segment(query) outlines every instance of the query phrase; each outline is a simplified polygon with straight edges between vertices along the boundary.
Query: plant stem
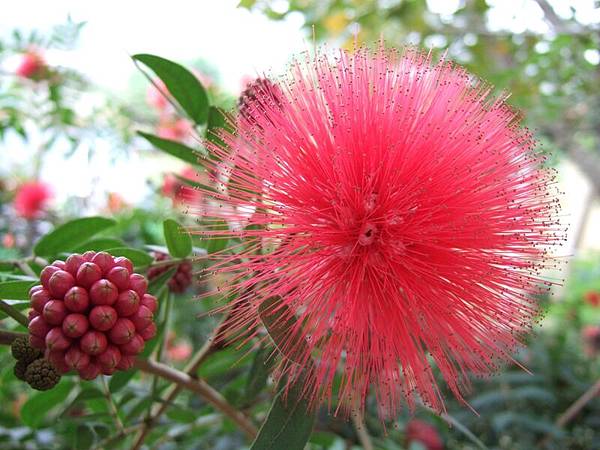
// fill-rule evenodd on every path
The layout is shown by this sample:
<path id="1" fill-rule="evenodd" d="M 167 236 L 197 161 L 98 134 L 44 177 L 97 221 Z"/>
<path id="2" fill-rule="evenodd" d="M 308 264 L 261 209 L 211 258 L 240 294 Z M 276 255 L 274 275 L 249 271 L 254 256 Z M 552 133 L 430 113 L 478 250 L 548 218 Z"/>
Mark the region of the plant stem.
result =
<path id="1" fill-rule="evenodd" d="M 227 401 L 222 395 L 209 385 L 203 379 L 195 379 L 185 373 L 158 362 L 149 360 L 137 359 L 135 363 L 135 367 L 144 372 L 157 375 L 197 394 L 215 408 L 231 419 L 239 428 L 245 432 L 250 439 L 254 439 L 257 434 L 257 429 L 248 416 L 231 405 Z"/>
<path id="2" fill-rule="evenodd" d="M 108 405 L 116 427 L 120 434 L 123 432 L 124 428 L 123 424 L 118 414 L 118 410 L 115 404 L 104 376 L 101 376 L 101 382 Z"/>
<path id="3" fill-rule="evenodd" d="M 173 402 L 183 388 L 180 384 L 174 384 L 166 390 L 165 400 L 161 402 L 159 406 L 155 408 L 151 416 L 147 418 L 137 438 L 132 450 L 140 448 L 152 425 L 157 422 L 160 417 Z M 184 372 L 193 378 L 201 365 L 205 360 L 209 356 L 220 347 L 215 342 L 215 338 L 220 335 L 227 320 L 227 316 L 215 329 L 212 334 L 193 358 L 184 368 Z"/>
<path id="4" fill-rule="evenodd" d="M 4 301 L 0 299 L 0 310 L 2 311 L 25 327 L 29 326 L 28 325 L 28 320 L 26 316 L 25 316 L 19 311 Z"/>
<path id="5" fill-rule="evenodd" d="M 353 423 L 359 440 L 364 450 L 374 450 L 374 447 L 372 441 L 365 424 L 363 415 L 361 411 L 358 409 L 351 414 Z"/>
<path id="6" fill-rule="evenodd" d="M 14 332 L 2 330 L 0 328 L 0 345 L 11 345 L 14 340 L 20 337 L 24 337 L 28 336 L 26 333 Z"/>

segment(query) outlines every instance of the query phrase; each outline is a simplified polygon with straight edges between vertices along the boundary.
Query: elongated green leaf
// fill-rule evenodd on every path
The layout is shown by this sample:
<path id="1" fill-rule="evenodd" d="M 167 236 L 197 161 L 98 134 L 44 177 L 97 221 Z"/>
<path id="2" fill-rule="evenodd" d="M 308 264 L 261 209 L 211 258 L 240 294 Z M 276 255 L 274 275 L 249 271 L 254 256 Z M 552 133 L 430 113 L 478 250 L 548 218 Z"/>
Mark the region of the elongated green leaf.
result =
<path id="1" fill-rule="evenodd" d="M 107 249 L 107 252 L 114 256 L 122 256 L 126 257 L 131 260 L 134 266 L 146 266 L 153 262 L 154 258 L 147 253 L 141 250 L 136 249 L 127 247 L 119 247 Z"/>
<path id="2" fill-rule="evenodd" d="M 24 423 L 30 427 L 35 428 L 40 425 L 50 410 L 59 405 L 62 405 L 71 392 L 73 386 L 72 382 L 68 381 L 63 378 L 61 382 L 51 390 L 37 393 L 31 396 L 23 406 L 21 410 L 21 417 Z"/>
<path id="3" fill-rule="evenodd" d="M 37 282 L 33 281 L 8 281 L 0 283 L 0 299 L 7 300 L 29 300 L 29 294 L 28 296 L 29 289 Z"/>
<path id="4" fill-rule="evenodd" d="M 271 365 L 273 358 L 269 358 L 269 349 L 263 345 L 255 352 L 255 354 L 245 388 L 244 395 L 244 403 L 251 403 L 261 391 L 266 387 Z"/>
<path id="5" fill-rule="evenodd" d="M 137 133 L 157 148 L 162 151 L 181 160 L 194 165 L 199 165 L 199 160 L 202 156 L 201 152 L 191 148 L 179 142 L 172 140 L 161 138 L 151 134 L 138 131 Z"/>
<path id="6" fill-rule="evenodd" d="M 51 232 L 42 237 L 37 243 L 34 248 L 34 254 L 41 256 L 51 256 L 63 252 L 71 251 L 78 247 L 100 232 L 116 224 L 115 220 L 101 217 L 88 217 L 73 220 L 57 227 Z"/>
<path id="7" fill-rule="evenodd" d="M 288 391 L 286 396 L 282 390 L 276 396 L 268 415 L 251 447 L 251 450 L 303 450 L 310 437 L 316 418 L 316 411 L 309 408 L 308 402 L 302 398 L 301 391 L 304 383 L 299 379 Z"/>
<path id="8" fill-rule="evenodd" d="M 282 302 L 279 297 L 272 297 L 260 303 L 259 310 L 260 318 L 277 348 L 283 356 L 297 363 L 304 364 L 303 356 L 308 354 L 310 351 L 300 332 L 296 327 L 297 322 L 295 317 L 288 307 Z"/>
<path id="9" fill-rule="evenodd" d="M 111 378 L 109 382 L 109 388 L 110 392 L 114 394 L 127 385 L 136 373 L 134 369 L 126 371 L 119 371 L 114 374 Z"/>
<path id="10" fill-rule="evenodd" d="M 207 94 L 204 88 L 195 75 L 182 66 L 164 58 L 149 54 L 137 54 L 132 57 L 134 61 L 139 61 L 149 68 L 163 81 L 169 92 L 178 103 L 195 123 L 200 124 L 206 123 L 208 116 L 208 111 L 209 103 Z"/>
<path id="11" fill-rule="evenodd" d="M 188 232 L 182 228 L 182 226 L 174 220 L 168 219 L 163 222 L 163 229 L 165 240 L 171 256 L 178 258 L 184 258 L 190 255 L 192 251 L 192 241 Z"/>
<path id="12" fill-rule="evenodd" d="M 122 240 L 114 238 L 99 238 L 95 239 L 92 239 L 86 242 L 75 249 L 73 249 L 73 253 L 83 253 L 86 251 L 99 251 L 119 247 L 123 247 L 124 243 Z"/>
<path id="13" fill-rule="evenodd" d="M 211 106 L 209 109 L 208 122 L 206 132 L 206 137 L 207 139 L 220 147 L 223 147 L 227 144 L 220 138 L 219 134 L 223 129 L 229 132 L 233 132 L 233 127 L 231 126 L 232 120 L 221 108 Z"/>

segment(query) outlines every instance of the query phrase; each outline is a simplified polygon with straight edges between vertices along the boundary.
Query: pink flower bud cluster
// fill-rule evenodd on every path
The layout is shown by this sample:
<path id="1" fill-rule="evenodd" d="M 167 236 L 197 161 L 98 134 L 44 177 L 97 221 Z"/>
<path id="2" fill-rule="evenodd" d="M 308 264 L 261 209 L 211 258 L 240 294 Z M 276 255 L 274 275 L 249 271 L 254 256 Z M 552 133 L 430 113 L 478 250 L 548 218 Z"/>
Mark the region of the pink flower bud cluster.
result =
<path id="1" fill-rule="evenodd" d="M 29 317 L 30 344 L 34 347 L 44 350 L 46 358 L 63 374 L 71 370 L 77 371 L 80 377 L 87 380 L 95 379 L 99 374 L 111 375 L 117 370 L 127 370 L 133 367 L 135 356 L 144 350 L 145 342 L 154 337 L 157 329 L 153 316 L 157 309 L 157 298 L 147 293 L 147 279 L 134 271 L 130 260 L 124 257 L 114 257 L 108 253 L 88 251 L 83 254 L 72 254 L 64 261 L 58 260 L 43 269 L 40 276 L 41 284 L 30 289 L 31 309 Z"/>

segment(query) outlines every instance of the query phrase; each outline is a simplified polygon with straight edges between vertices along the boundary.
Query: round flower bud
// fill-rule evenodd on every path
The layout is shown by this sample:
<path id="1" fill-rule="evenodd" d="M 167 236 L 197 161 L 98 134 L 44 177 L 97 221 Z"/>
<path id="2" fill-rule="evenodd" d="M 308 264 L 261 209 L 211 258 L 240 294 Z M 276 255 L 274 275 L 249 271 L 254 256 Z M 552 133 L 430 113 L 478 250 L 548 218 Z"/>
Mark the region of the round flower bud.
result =
<path id="1" fill-rule="evenodd" d="M 128 343 L 132 339 L 135 334 L 135 326 L 132 321 L 126 318 L 118 318 L 113 328 L 109 332 L 109 338 L 114 344 L 118 345 L 122 345 Z"/>
<path id="2" fill-rule="evenodd" d="M 152 295 L 148 294 L 145 294 L 142 299 L 141 301 L 141 305 L 145 306 L 147 308 L 153 313 L 155 313 L 158 307 L 158 303 L 156 297 Z"/>
<path id="3" fill-rule="evenodd" d="M 117 369 L 125 371 L 130 369 L 134 366 L 135 360 L 135 356 L 131 355 L 122 355 L 121 359 L 117 365 Z"/>
<path id="4" fill-rule="evenodd" d="M 67 350 L 65 354 L 64 359 L 67 365 L 72 369 L 76 370 L 80 370 L 86 367 L 90 362 L 90 356 L 82 351 L 76 347 L 72 347 Z"/>
<path id="5" fill-rule="evenodd" d="M 48 333 L 45 338 L 46 348 L 51 351 L 66 350 L 71 344 L 71 340 L 63 334 L 61 327 L 53 327 Z"/>
<path id="6" fill-rule="evenodd" d="M 122 257 L 118 257 L 114 258 L 114 265 L 126 268 L 130 274 L 134 274 L 133 273 L 134 270 L 133 265 L 129 259 L 121 256 Z"/>
<path id="7" fill-rule="evenodd" d="M 95 283 L 102 278 L 102 272 L 100 268 L 95 264 L 91 262 L 84 262 L 79 268 L 77 272 L 76 279 L 78 285 L 87 289 L 88 289 Z"/>
<path id="8" fill-rule="evenodd" d="M 46 303 L 51 300 L 50 294 L 47 289 L 42 288 L 34 292 L 30 297 L 30 303 L 32 308 L 41 314 Z"/>
<path id="9" fill-rule="evenodd" d="M 43 354 L 40 350 L 33 347 L 29 344 L 29 340 L 27 336 L 20 336 L 13 341 L 11 345 L 11 351 L 12 355 L 16 360 L 20 360 L 29 363 L 43 356 Z"/>
<path id="10" fill-rule="evenodd" d="M 58 298 L 62 299 L 68 290 L 72 288 L 75 284 L 75 278 L 68 272 L 63 270 L 59 270 L 50 277 L 48 289 L 50 293 L 54 298 Z"/>
<path id="11" fill-rule="evenodd" d="M 144 347 L 144 340 L 139 334 L 135 334 L 129 342 L 120 346 L 119 348 L 122 354 L 127 355 L 136 355 L 143 351 Z"/>
<path id="12" fill-rule="evenodd" d="M 56 385 L 60 380 L 60 375 L 55 367 L 50 362 L 45 359 L 38 359 L 29 365 L 25 372 L 25 379 L 32 388 L 43 391 L 50 389 Z"/>
<path id="13" fill-rule="evenodd" d="M 102 271 L 104 275 L 110 271 L 114 265 L 113 258 L 111 255 L 106 252 L 101 251 L 97 253 L 92 257 L 91 262 L 96 264 Z"/>
<path id="14" fill-rule="evenodd" d="M 30 309 L 28 313 L 28 322 L 30 322 L 34 318 L 40 316 L 40 312 L 39 314 L 35 309 Z"/>
<path id="15" fill-rule="evenodd" d="M 85 262 L 84 256 L 77 254 L 71 254 L 66 260 L 64 270 L 65 270 L 75 277 L 76 277 L 78 271 L 80 266 Z"/>
<path id="16" fill-rule="evenodd" d="M 111 344 L 109 344 L 104 352 L 96 357 L 96 360 L 103 370 L 109 370 L 116 369 L 122 357 L 121 352 L 118 347 Z"/>
<path id="17" fill-rule="evenodd" d="M 111 282 L 121 291 L 128 289 L 129 285 L 129 281 L 130 273 L 125 267 L 119 266 L 114 266 L 108 273 L 106 277 Z"/>
<path id="18" fill-rule="evenodd" d="M 125 290 L 120 293 L 116 302 L 114 306 L 119 316 L 124 317 L 130 316 L 134 314 L 138 310 L 140 303 L 140 299 L 138 295 L 135 291 L 131 290 Z"/>
<path id="19" fill-rule="evenodd" d="M 30 334 L 29 337 L 29 344 L 33 347 L 42 350 L 44 350 L 46 347 L 45 341 L 45 337 L 40 337 Z"/>
<path id="20" fill-rule="evenodd" d="M 13 371 L 15 377 L 23 381 L 25 381 L 25 373 L 27 369 L 27 368 L 31 362 L 28 362 L 24 360 L 17 360 L 15 363 Z"/>
<path id="21" fill-rule="evenodd" d="M 71 313 L 66 316 L 62 324 L 62 328 L 63 332 L 67 337 L 72 338 L 78 338 L 85 334 L 88 330 L 89 326 L 89 322 L 87 316 L 79 313 Z"/>
<path id="22" fill-rule="evenodd" d="M 38 337 L 43 338 L 47 335 L 51 328 L 51 327 L 40 315 L 31 320 L 28 326 L 29 333 L 34 336 Z"/>
<path id="23" fill-rule="evenodd" d="M 91 303 L 94 305 L 112 305 L 116 301 L 119 294 L 117 288 L 114 284 L 109 281 L 105 279 L 101 279 L 92 285 L 89 292 L 90 296 Z"/>
<path id="24" fill-rule="evenodd" d="M 61 260 L 56 260 L 50 265 L 57 267 L 62 270 L 65 270 L 65 262 Z"/>
<path id="25" fill-rule="evenodd" d="M 139 308 L 137 312 L 130 317 L 130 319 L 133 323 L 137 331 L 140 331 L 144 329 L 148 326 L 153 322 L 153 315 L 151 311 L 146 307 L 142 305 Z"/>
<path id="26" fill-rule="evenodd" d="M 31 298 L 34 293 L 40 290 L 44 289 L 44 287 L 40 284 L 41 285 L 36 285 L 30 288 L 29 292 L 28 293 L 29 297 Z"/>
<path id="27" fill-rule="evenodd" d="M 82 256 L 86 262 L 91 262 L 92 258 L 96 255 L 96 252 L 91 250 L 83 253 Z"/>
<path id="28" fill-rule="evenodd" d="M 93 307 L 89 314 L 89 320 L 92 327 L 100 331 L 107 331 L 113 327 L 118 317 L 117 312 L 113 307 L 109 306 L 102 305 Z"/>
<path id="29" fill-rule="evenodd" d="M 49 281 L 52 275 L 56 272 L 60 271 L 61 269 L 55 266 L 49 265 L 50 266 L 46 266 L 41 272 L 40 275 L 40 279 L 42 284 L 44 288 L 48 289 L 49 285 Z"/>
<path id="30" fill-rule="evenodd" d="M 45 358 L 52 363 L 52 364 L 57 370 L 61 374 L 68 373 L 71 369 L 67 364 L 65 360 L 65 351 L 48 351 L 48 349 L 45 353 Z"/>
<path id="31" fill-rule="evenodd" d="M 92 361 L 86 366 L 82 369 L 79 370 L 78 373 L 81 379 L 88 380 L 92 380 L 96 378 L 100 373 L 100 369 L 99 365 L 95 362 Z"/>
<path id="32" fill-rule="evenodd" d="M 153 322 L 147 326 L 147 327 L 140 331 L 139 330 L 139 335 L 146 341 L 150 340 L 151 339 L 155 336 L 157 331 L 157 327 L 155 323 Z"/>
<path id="33" fill-rule="evenodd" d="M 129 279 L 129 285 L 130 289 L 134 290 L 138 294 L 141 299 L 146 292 L 148 283 L 145 277 L 139 274 L 133 273 Z"/>
<path id="34" fill-rule="evenodd" d="M 88 308 L 89 304 L 89 297 L 88 292 L 84 287 L 75 286 L 68 291 L 65 295 L 64 299 L 64 303 L 67 309 L 72 312 L 84 312 Z"/>
<path id="35" fill-rule="evenodd" d="M 108 344 L 107 339 L 104 333 L 94 330 L 90 330 L 82 336 L 80 342 L 80 346 L 81 350 L 90 355 L 94 356 L 99 354 L 103 352 L 106 348 Z"/>
<path id="36" fill-rule="evenodd" d="M 47 323 L 51 325 L 61 325 L 68 312 L 62 300 L 51 300 L 46 303 L 43 309 L 42 316 Z"/>

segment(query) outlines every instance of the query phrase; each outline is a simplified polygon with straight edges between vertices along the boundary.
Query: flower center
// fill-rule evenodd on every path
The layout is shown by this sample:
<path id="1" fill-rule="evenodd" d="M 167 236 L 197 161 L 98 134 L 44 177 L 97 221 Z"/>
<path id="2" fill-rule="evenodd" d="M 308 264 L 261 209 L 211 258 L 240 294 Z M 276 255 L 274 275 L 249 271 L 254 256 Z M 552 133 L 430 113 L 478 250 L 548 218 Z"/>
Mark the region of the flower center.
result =
<path id="1" fill-rule="evenodd" d="M 373 224 L 367 221 L 362 227 L 359 234 L 358 241 L 360 245 L 366 246 L 372 244 L 375 240 L 376 235 L 377 231 L 377 227 Z"/>

